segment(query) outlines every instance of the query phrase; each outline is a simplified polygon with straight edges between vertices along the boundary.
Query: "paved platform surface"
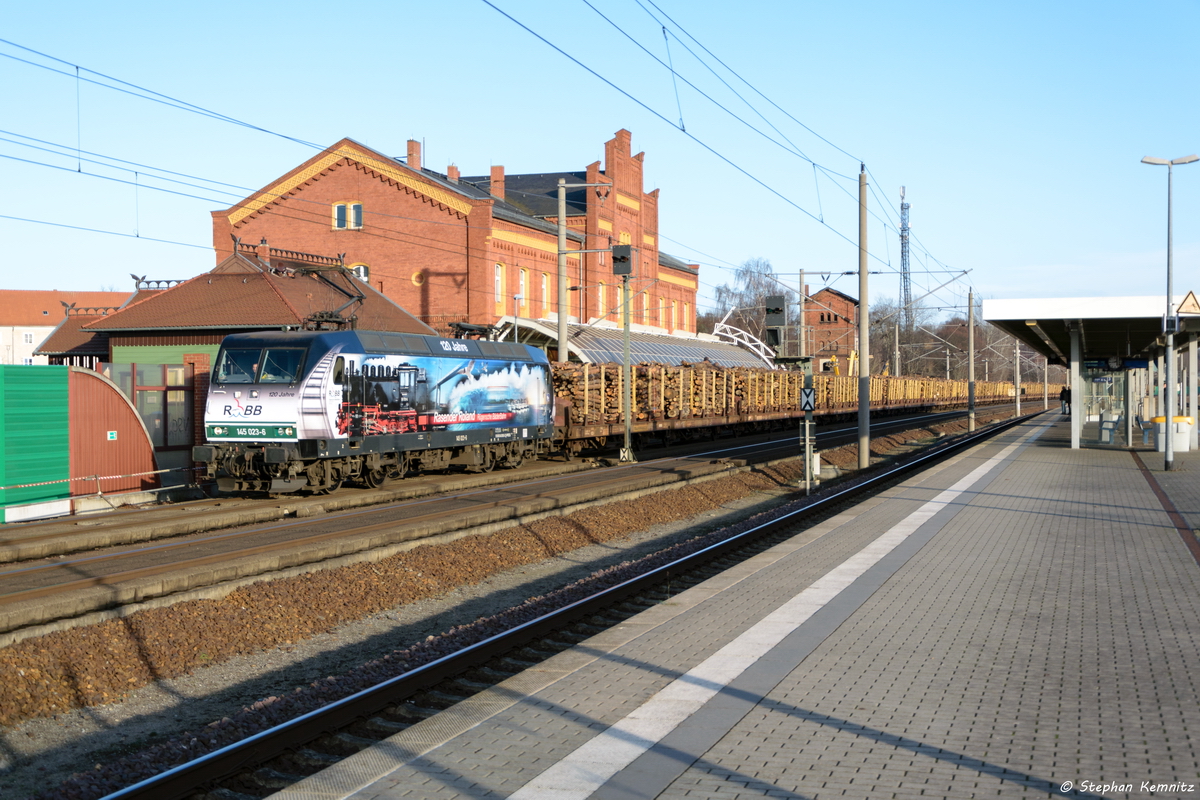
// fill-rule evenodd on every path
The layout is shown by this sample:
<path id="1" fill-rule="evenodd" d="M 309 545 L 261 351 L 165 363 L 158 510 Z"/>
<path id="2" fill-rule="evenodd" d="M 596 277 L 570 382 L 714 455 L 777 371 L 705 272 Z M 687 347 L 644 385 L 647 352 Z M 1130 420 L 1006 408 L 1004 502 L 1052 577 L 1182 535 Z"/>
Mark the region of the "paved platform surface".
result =
<path id="1" fill-rule="evenodd" d="M 633 798 L 1200 797 L 1200 570 L 1129 450 L 1070 448 L 1066 418 L 1048 413 L 978 446 L 539 666 L 275 796 L 295 800 L 419 798 Z M 1179 471 L 1163 473 L 1162 459 L 1151 451 L 1139 454 L 1194 526 L 1200 519 L 1200 454 L 1178 454 Z"/>

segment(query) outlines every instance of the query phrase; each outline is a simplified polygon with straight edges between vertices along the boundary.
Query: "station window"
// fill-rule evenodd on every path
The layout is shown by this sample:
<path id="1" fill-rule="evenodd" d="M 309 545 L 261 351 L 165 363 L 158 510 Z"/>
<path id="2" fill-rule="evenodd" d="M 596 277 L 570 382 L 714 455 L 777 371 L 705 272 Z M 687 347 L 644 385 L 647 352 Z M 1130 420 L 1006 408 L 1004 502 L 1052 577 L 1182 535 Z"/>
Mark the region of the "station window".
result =
<path id="1" fill-rule="evenodd" d="M 548 274 L 544 272 L 541 277 L 542 316 L 545 317 L 547 313 L 547 307 L 549 304 L 549 289 Z"/>
<path id="2" fill-rule="evenodd" d="M 494 300 L 497 307 L 497 313 L 504 314 L 504 264 L 497 263 L 494 268 Z"/>
<path id="3" fill-rule="evenodd" d="M 598 288 L 598 318 L 603 319 L 607 314 L 607 298 L 606 294 L 607 288 L 605 284 L 601 281 Z"/>
<path id="4" fill-rule="evenodd" d="M 34 344 L 34 333 L 23 333 L 23 339 L 25 344 Z"/>
<path id="5" fill-rule="evenodd" d="M 333 225 L 335 229 L 361 229 L 363 225 L 363 205 L 359 203 L 335 203 L 333 207 Z"/>
<path id="6" fill-rule="evenodd" d="M 355 264 L 350 267 L 350 271 L 353 273 L 355 277 L 364 282 L 369 282 L 370 274 L 370 269 L 368 265 L 364 264 Z"/>
<path id="7" fill-rule="evenodd" d="M 523 268 L 519 272 L 519 284 L 518 293 L 521 297 L 518 308 L 523 309 L 527 307 L 529 300 L 527 281 L 527 270 Z"/>

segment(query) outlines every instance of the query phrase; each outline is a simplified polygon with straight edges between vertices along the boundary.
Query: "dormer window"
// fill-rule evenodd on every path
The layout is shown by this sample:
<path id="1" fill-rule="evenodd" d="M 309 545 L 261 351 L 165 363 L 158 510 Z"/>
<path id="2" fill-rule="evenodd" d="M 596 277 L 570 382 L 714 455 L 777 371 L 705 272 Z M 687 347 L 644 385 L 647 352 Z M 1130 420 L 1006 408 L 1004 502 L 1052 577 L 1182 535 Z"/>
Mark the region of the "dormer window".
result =
<path id="1" fill-rule="evenodd" d="M 361 229 L 363 225 L 363 207 L 361 203 L 338 203 L 333 205 L 333 228 L 338 229 Z"/>
<path id="2" fill-rule="evenodd" d="M 350 267 L 350 271 L 354 274 L 355 277 L 364 282 L 369 282 L 370 272 L 369 266 L 365 264 L 357 264 Z"/>

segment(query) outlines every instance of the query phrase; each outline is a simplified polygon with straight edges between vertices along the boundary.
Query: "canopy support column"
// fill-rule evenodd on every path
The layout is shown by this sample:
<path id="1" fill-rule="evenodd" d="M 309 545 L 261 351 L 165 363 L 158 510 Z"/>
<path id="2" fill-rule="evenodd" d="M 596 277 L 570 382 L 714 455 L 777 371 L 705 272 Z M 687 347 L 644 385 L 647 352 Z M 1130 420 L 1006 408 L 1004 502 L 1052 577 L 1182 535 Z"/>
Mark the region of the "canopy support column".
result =
<path id="1" fill-rule="evenodd" d="M 1083 416 L 1081 409 L 1083 402 L 1083 395 L 1080 369 L 1081 365 L 1081 338 L 1078 324 L 1071 324 L 1070 329 L 1070 386 L 1071 398 L 1070 409 L 1071 449 L 1080 449 L 1080 444 Z"/>

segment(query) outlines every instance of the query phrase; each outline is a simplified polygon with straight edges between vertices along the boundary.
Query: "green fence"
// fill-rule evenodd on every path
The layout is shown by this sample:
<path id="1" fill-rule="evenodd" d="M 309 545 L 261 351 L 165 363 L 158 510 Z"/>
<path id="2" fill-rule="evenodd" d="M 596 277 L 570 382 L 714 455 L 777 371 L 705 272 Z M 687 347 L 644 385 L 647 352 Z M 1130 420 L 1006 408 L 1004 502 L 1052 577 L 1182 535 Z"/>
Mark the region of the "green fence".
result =
<path id="1" fill-rule="evenodd" d="M 70 477 L 70 458 L 68 380 L 69 368 L 65 366 L 0 365 L 0 487 L 54 481 L 64 481 Z M 5 522 L 4 507 L 67 498 L 70 493 L 70 483 L 62 482 L 17 489 L 0 489 L 0 522 Z"/>

